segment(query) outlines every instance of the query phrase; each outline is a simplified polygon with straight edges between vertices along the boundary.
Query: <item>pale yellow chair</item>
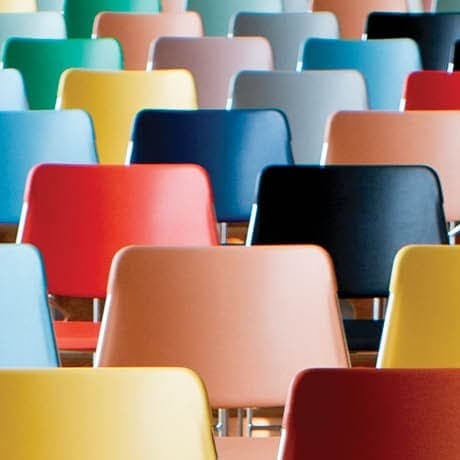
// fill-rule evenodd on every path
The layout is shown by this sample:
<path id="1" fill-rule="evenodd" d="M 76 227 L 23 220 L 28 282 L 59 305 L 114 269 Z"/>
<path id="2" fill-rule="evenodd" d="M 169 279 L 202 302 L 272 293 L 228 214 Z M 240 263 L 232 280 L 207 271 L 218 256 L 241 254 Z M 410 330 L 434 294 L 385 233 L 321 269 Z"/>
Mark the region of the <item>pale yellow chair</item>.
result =
<path id="1" fill-rule="evenodd" d="M 377 363 L 378 368 L 445 368 L 460 367 L 460 246 L 407 246 L 398 253 L 395 259 L 390 286 L 390 296 Z"/>
<path id="2" fill-rule="evenodd" d="M 93 120 L 95 131 L 99 162 L 105 164 L 120 164 L 124 163 L 130 136 L 132 122 L 137 112 L 145 108 L 174 109 L 195 109 L 197 105 L 195 85 L 191 73 L 184 69 L 150 71 L 95 71 L 79 69 L 69 69 L 62 74 L 59 85 L 58 92 L 57 109 L 79 108 L 88 111 Z"/>
<path id="3" fill-rule="evenodd" d="M 37 11 L 37 0 L 0 0 L 0 13 L 18 13 L 33 12 Z"/>
<path id="4" fill-rule="evenodd" d="M 182 460 L 215 460 L 216 456 L 211 427 L 211 415 L 204 386 L 194 372 L 183 368 L 144 368 L 106 369 L 77 368 L 71 369 L 36 370 L 0 370 L 0 427 L 1 431 L 0 458 L 15 460 L 151 460 L 155 459 Z"/>

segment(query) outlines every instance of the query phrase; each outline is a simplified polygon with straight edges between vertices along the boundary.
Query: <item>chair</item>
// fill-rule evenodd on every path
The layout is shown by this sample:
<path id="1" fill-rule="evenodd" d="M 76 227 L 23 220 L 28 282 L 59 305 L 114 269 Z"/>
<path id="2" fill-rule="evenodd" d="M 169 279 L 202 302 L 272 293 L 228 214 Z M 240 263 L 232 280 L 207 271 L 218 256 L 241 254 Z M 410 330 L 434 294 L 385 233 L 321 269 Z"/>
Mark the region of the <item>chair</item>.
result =
<path id="1" fill-rule="evenodd" d="M 391 110 L 398 110 L 406 77 L 410 73 L 421 69 L 421 59 L 417 44 L 411 39 L 356 40 L 321 39 L 312 38 L 306 41 L 301 53 L 303 57 L 301 65 L 301 70 L 342 69 L 355 69 L 362 73 L 366 81 L 369 99 L 369 105 L 370 109 Z"/>
<path id="2" fill-rule="evenodd" d="M 0 13 L 14 13 L 31 12 L 35 12 L 37 9 L 37 5 L 36 0 L 0 0 Z"/>
<path id="3" fill-rule="evenodd" d="M 49 291 L 52 295 L 100 299 L 105 297 L 108 274 L 112 257 L 119 248 L 132 244 L 171 245 L 217 245 L 217 231 L 210 187 L 206 173 L 197 165 L 135 165 L 130 167 L 99 165 L 58 165 L 44 164 L 34 168 L 28 182 L 24 197 L 24 208 L 18 231 L 18 242 L 28 242 L 37 246 L 43 255 L 48 281 Z M 62 349 L 95 350 L 99 323 L 68 321 L 57 321 L 58 346 Z"/>
<path id="4" fill-rule="evenodd" d="M 273 166 L 265 169 L 260 179 L 257 195 L 248 230 L 247 245 L 286 244 L 317 244 L 327 249 L 333 259 L 338 281 L 338 293 L 340 298 L 379 298 L 388 296 L 390 276 L 394 256 L 401 247 L 411 243 L 444 244 L 448 242 L 440 184 L 434 171 L 426 166 L 343 166 L 315 166 Z M 377 349 L 379 340 L 379 324 L 362 320 L 350 320 L 345 323 L 349 346 L 353 350 Z"/>
<path id="5" fill-rule="evenodd" d="M 142 14 L 114 12 L 102 12 L 96 16 L 93 28 L 93 37 L 113 37 L 119 41 L 123 50 L 124 60 L 124 68 L 128 70 L 145 70 L 149 59 L 149 50 L 152 41 L 161 36 L 193 36 L 198 37 L 204 35 L 200 16 L 194 12 Z"/>
<path id="6" fill-rule="evenodd" d="M 311 10 L 311 0 L 283 0 L 283 12 L 310 12 Z"/>
<path id="7" fill-rule="evenodd" d="M 328 11 L 334 13 L 339 21 L 340 37 L 344 39 L 360 39 L 364 32 L 368 15 L 374 11 L 407 11 L 406 0 L 353 0 L 353 4 L 351 5 L 341 0 L 312 0 L 312 11 Z"/>
<path id="8" fill-rule="evenodd" d="M 2 173 L 2 179 L 0 183 L 0 224 L 18 224 L 20 217 L 22 202 L 27 175 L 32 167 L 40 163 L 97 163 L 94 135 L 90 118 L 85 112 L 78 110 L 68 110 L 58 111 L 50 110 L 48 111 L 36 111 L 0 112 L 0 161 Z"/>
<path id="9" fill-rule="evenodd" d="M 458 0 L 433 0 L 433 11 L 438 12 L 460 12 L 460 4 Z"/>
<path id="10" fill-rule="evenodd" d="M 69 69 L 62 75 L 58 91 L 57 108 L 79 108 L 89 112 L 94 122 L 98 155 L 101 163 L 121 164 L 125 162 L 126 152 L 130 136 L 131 127 L 135 114 L 143 108 L 158 108 L 191 109 L 196 108 L 196 93 L 192 75 L 187 70 L 166 70 L 149 72 L 139 71 L 120 71 L 116 72 Z"/>
<path id="11" fill-rule="evenodd" d="M 424 70 L 447 70 L 450 60 L 451 47 L 460 35 L 460 13 L 400 13 L 374 12 L 369 15 L 367 26 L 367 39 L 410 38 L 416 41 L 420 49 L 422 64 Z"/>
<path id="12" fill-rule="evenodd" d="M 330 12 L 308 13 L 253 13 L 241 12 L 234 16 L 233 22 L 230 26 L 230 32 L 235 36 L 263 36 L 268 39 L 273 49 L 276 70 L 296 70 L 298 58 L 299 49 L 304 40 L 311 37 L 338 38 L 339 34 L 337 18 Z"/>
<path id="13" fill-rule="evenodd" d="M 203 20 L 204 28 L 206 36 L 226 36 L 232 16 L 240 11 L 265 12 L 282 12 L 282 0 L 228 0 L 216 2 L 215 0 L 188 0 L 188 4 L 187 9 L 195 11 L 199 13 Z"/>
<path id="14" fill-rule="evenodd" d="M 1 244 L 0 249 L 0 307 L 0 368 L 45 367 L 55 367 L 59 365 L 59 361 L 47 299 L 46 282 L 42 261 L 37 249 L 29 245 Z"/>
<path id="15" fill-rule="evenodd" d="M 287 117 L 291 131 L 293 156 L 296 163 L 306 163 L 319 164 L 320 160 L 325 127 L 328 117 L 333 113 L 339 110 L 367 110 L 367 99 L 366 86 L 362 75 L 352 69 L 341 71 L 269 72 L 240 72 L 233 82 L 231 108 L 276 108 L 284 111 Z"/>
<path id="16" fill-rule="evenodd" d="M 166 459 L 216 460 L 211 428 L 211 416 L 204 386 L 196 374 L 186 369 L 175 368 L 135 369 L 78 369 L 0 371 L 0 397 L 2 441 L 0 451 L 1 458 L 45 460 L 110 459 L 116 460 L 129 459 L 143 460 L 152 459 Z"/>
<path id="17" fill-rule="evenodd" d="M 460 403 L 458 396 L 460 389 L 460 371 L 456 369 L 442 370 L 386 370 L 364 369 L 335 370 L 319 369 L 304 371 L 298 374 L 291 386 L 283 422 L 284 436 L 278 456 L 278 460 L 290 460 L 312 458 L 320 458 L 324 460 L 344 459 L 365 460 L 387 460 L 391 458 L 401 458 L 413 460 L 431 460 L 437 458 L 452 460 L 458 459 L 459 443 Z M 381 438 L 381 433 L 386 433 L 384 443 Z"/>
<path id="18" fill-rule="evenodd" d="M 460 221 L 460 185 L 457 172 L 460 168 L 460 133 L 458 127 L 460 123 L 460 113 L 453 111 L 435 111 L 386 112 L 372 111 L 370 112 L 338 112 L 331 118 L 325 137 L 325 152 L 324 163 L 329 164 L 425 164 L 431 166 L 439 176 L 443 192 L 445 213 L 448 221 Z"/>
<path id="19" fill-rule="evenodd" d="M 186 9 L 187 4 L 187 0 L 161 0 L 161 8 L 163 12 L 171 12 L 175 13 L 180 12 L 184 12 Z"/>
<path id="20" fill-rule="evenodd" d="M 132 163 L 198 163 L 209 172 L 215 198 L 217 218 L 219 222 L 241 222 L 249 220 L 257 178 L 261 170 L 269 164 L 289 164 L 293 163 L 290 145 L 290 136 L 286 118 L 281 112 L 272 110 L 218 110 L 172 111 L 144 110 L 137 115 L 134 124 L 132 136 L 132 150 L 128 161 Z"/>
<path id="21" fill-rule="evenodd" d="M 18 38 L 13 37 L 6 41 L 3 48 L 2 58 L 4 67 L 16 68 L 20 71 L 24 79 L 30 109 L 51 109 L 55 108 L 59 80 L 63 71 L 69 68 L 76 68 L 81 67 L 85 68 L 118 70 L 122 68 L 122 53 L 119 45 L 116 40 L 109 38 L 96 40 L 92 39 L 52 39 Z"/>
<path id="22" fill-rule="evenodd" d="M 28 110 L 28 103 L 24 85 L 24 81 L 19 71 L 15 69 L 0 69 L 0 110 L 4 111 L 6 110 L 10 111 L 15 110 Z"/>
<path id="23" fill-rule="evenodd" d="M 90 38 L 91 36 L 94 20 L 98 13 L 104 11 L 136 12 L 147 13 L 157 13 L 160 9 L 158 0 L 64 0 L 64 8 L 63 12 L 66 24 L 67 33 L 69 38 Z"/>
<path id="24" fill-rule="evenodd" d="M 37 0 L 37 4 L 39 12 L 40 11 L 53 11 L 62 12 L 63 8 L 64 0 Z"/>
<path id="25" fill-rule="evenodd" d="M 159 69 L 186 68 L 193 74 L 197 88 L 198 104 L 200 108 L 225 108 L 229 93 L 229 87 L 233 76 L 242 70 L 271 70 L 273 66 L 273 54 L 269 41 L 262 37 L 240 37 L 236 38 L 214 37 L 191 38 L 181 37 L 163 37 L 155 41 L 152 45 L 152 61 L 147 69 Z"/>
<path id="26" fill-rule="evenodd" d="M 390 286 L 390 296 L 387 315 L 378 356 L 377 366 L 381 368 L 403 367 L 410 368 L 422 367 L 429 368 L 460 367 L 460 355 L 457 348 L 459 329 L 458 297 L 459 291 L 457 280 L 460 267 L 460 248 L 456 246 L 441 247 L 437 246 L 410 246 L 400 251 L 395 259 Z"/>
<path id="27" fill-rule="evenodd" d="M 96 354 L 96 366 L 131 366 L 178 365 L 190 367 L 202 377 L 208 390 L 211 404 L 215 408 L 283 406 L 290 380 L 304 366 L 345 367 L 349 365 L 337 303 L 334 273 L 329 256 L 320 247 L 294 247 L 271 247 L 166 248 L 136 247 L 126 248 L 118 253 L 112 264 L 108 289 L 109 300 L 104 313 L 102 331 Z M 233 439 L 223 441 L 223 448 L 229 449 L 229 443 L 235 449 L 228 458 L 243 458 L 251 439 Z M 256 446 L 257 458 L 274 458 L 274 440 Z"/>

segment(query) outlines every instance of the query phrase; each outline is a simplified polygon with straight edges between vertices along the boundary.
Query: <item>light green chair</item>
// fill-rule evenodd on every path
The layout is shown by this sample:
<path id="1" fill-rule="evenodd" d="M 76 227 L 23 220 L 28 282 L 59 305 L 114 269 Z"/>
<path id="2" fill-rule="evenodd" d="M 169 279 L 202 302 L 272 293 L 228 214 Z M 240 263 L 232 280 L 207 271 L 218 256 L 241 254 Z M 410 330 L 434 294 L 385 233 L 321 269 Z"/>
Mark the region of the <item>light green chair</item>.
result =
<path id="1" fill-rule="evenodd" d="M 438 12 L 460 12 L 460 0 L 433 0 L 433 11 Z"/>

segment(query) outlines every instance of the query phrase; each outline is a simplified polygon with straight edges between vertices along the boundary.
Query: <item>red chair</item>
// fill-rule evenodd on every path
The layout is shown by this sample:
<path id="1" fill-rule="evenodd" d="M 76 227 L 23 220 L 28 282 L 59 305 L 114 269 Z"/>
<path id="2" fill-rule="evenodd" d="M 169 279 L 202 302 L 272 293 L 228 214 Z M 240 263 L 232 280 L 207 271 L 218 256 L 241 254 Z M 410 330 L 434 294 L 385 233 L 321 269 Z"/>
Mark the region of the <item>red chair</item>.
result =
<path id="1" fill-rule="evenodd" d="M 405 99 L 404 110 L 460 110 L 460 72 L 428 71 L 418 71 L 410 74 L 407 78 L 403 95 L 403 101 Z"/>
<path id="2" fill-rule="evenodd" d="M 377 370 L 373 369 L 325 370 L 303 371 L 297 375 L 291 386 L 283 421 L 283 430 L 278 460 L 318 459 L 325 460 L 383 460 L 394 459 L 417 460 L 458 460 L 460 450 L 460 369 L 440 370 Z"/>
<path id="3" fill-rule="evenodd" d="M 122 247 L 135 244 L 179 246 L 186 245 L 204 246 L 218 244 L 217 228 L 210 183 L 205 170 L 196 165 L 143 165 L 127 166 L 42 164 L 31 171 L 26 189 L 23 211 L 18 232 L 18 242 L 30 242 L 39 248 L 43 256 L 48 282 L 48 290 L 51 295 L 104 299 L 109 270 L 113 255 Z M 69 321 L 55 321 L 58 347 L 69 350 L 95 350 L 100 323 Z"/>

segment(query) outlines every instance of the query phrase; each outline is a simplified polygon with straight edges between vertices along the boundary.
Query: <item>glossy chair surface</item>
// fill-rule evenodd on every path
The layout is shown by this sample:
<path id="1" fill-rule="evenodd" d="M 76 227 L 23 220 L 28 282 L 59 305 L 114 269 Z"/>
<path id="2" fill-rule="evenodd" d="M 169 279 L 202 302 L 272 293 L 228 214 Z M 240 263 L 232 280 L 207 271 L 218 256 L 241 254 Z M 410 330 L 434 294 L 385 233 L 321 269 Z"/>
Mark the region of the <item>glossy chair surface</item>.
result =
<path id="1" fill-rule="evenodd" d="M 432 0 L 433 2 L 433 11 L 438 12 L 460 12 L 460 2 L 457 0 Z"/>
<path id="2" fill-rule="evenodd" d="M 15 69 L 0 69 L 0 110 L 17 111 L 28 110 L 28 105 L 27 96 L 25 90 L 24 81 L 19 71 Z"/>
<path id="3" fill-rule="evenodd" d="M 92 118 L 94 123 L 99 161 L 106 164 L 124 164 L 131 130 L 135 114 L 144 108 L 181 109 L 196 109 L 196 95 L 193 77 L 188 71 L 181 69 L 165 70 L 148 72 L 142 71 L 125 71 L 111 72 L 70 69 L 63 74 L 60 82 L 58 108 L 78 108 L 88 111 Z"/>
<path id="4" fill-rule="evenodd" d="M 36 0 L 0 0 L 0 13 L 14 13 L 31 12 L 35 12 L 37 9 L 37 4 Z"/>
<path id="5" fill-rule="evenodd" d="M 262 37 L 237 37 L 233 38 L 217 37 L 188 38 L 184 37 L 163 37 L 155 41 L 152 45 L 152 60 L 150 68 L 157 69 L 186 68 L 193 74 L 197 89 L 198 103 L 200 108 L 225 108 L 229 94 L 229 89 L 232 77 L 242 70 L 271 70 L 273 66 L 273 54 L 269 41 Z"/>

